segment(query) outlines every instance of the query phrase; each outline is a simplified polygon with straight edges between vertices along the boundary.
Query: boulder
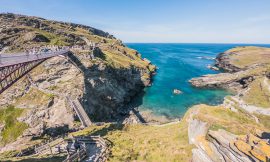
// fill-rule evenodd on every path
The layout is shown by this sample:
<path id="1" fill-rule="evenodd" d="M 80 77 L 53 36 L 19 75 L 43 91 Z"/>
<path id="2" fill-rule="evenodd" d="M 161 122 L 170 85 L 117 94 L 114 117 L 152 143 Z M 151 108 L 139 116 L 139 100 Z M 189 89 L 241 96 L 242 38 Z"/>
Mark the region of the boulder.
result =
<path id="1" fill-rule="evenodd" d="M 183 92 L 177 89 L 174 89 L 173 92 L 174 94 L 179 95 L 177 94 L 182 94 Z"/>
<path id="2" fill-rule="evenodd" d="M 208 127 L 207 123 L 196 119 L 190 119 L 188 126 L 188 131 L 189 143 L 192 144 L 196 144 L 197 142 L 196 138 L 197 139 L 200 136 L 205 136 L 207 133 Z"/>
<path id="3" fill-rule="evenodd" d="M 50 42 L 50 40 L 45 36 L 39 33 L 31 32 L 26 34 L 25 33 L 24 39 L 25 41 L 40 42 Z"/>
<path id="4" fill-rule="evenodd" d="M 207 65 L 207 68 L 215 71 L 218 71 L 220 69 L 218 67 L 210 65 Z"/>

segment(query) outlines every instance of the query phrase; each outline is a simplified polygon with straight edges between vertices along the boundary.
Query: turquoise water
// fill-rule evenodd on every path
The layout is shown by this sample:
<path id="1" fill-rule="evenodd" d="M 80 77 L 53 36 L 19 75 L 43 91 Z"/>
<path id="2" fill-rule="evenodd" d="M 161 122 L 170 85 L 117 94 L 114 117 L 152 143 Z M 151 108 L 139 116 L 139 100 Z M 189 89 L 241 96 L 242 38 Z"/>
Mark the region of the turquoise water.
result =
<path id="1" fill-rule="evenodd" d="M 214 74 L 218 72 L 206 68 L 208 64 L 213 64 L 214 62 L 213 58 L 215 58 L 217 54 L 239 45 L 233 44 L 140 44 L 135 44 L 126 44 L 131 48 L 138 50 L 142 55 L 142 57 L 148 59 L 159 68 L 153 79 L 153 85 L 150 87 L 145 89 L 145 93 L 141 99 L 139 109 L 150 110 L 159 115 L 164 115 L 168 117 L 181 117 L 187 110 L 187 109 L 193 105 L 204 103 L 205 104 L 214 105 L 222 103 L 224 96 L 228 95 L 229 93 L 223 90 L 205 89 L 200 89 L 192 87 L 188 82 L 191 78 L 200 76 L 206 74 Z M 173 92 L 174 88 L 181 90 L 184 93 L 179 95 L 174 95 Z"/>

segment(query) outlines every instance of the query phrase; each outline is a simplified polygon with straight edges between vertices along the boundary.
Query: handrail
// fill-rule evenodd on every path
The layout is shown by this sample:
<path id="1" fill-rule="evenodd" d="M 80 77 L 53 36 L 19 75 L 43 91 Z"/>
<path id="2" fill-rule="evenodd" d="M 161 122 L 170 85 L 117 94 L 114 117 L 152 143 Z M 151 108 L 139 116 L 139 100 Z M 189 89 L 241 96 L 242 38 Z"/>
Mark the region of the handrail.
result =
<path id="1" fill-rule="evenodd" d="M 49 149 L 54 146 L 58 144 L 63 142 L 65 140 L 62 138 L 58 138 L 54 140 L 52 140 L 42 145 L 35 147 L 35 152 L 38 153 L 42 152 L 43 151 Z M 58 142 L 54 143 L 56 141 Z M 56 140 L 60 140 L 58 141 Z"/>
<path id="2" fill-rule="evenodd" d="M 0 60 L 1 62 L 0 67 L 5 67 L 18 64 L 30 62 L 47 59 L 53 57 L 60 55 L 64 55 L 68 54 L 69 50 L 60 50 L 62 51 L 52 52 L 45 52 L 34 54 L 20 53 L 12 55 L 13 54 L 0 54 Z"/>
<path id="3" fill-rule="evenodd" d="M 70 162 L 77 161 L 81 160 L 85 158 L 87 153 L 86 150 L 86 148 L 82 148 L 84 149 L 78 150 L 80 151 L 73 154 L 69 157 L 62 162 Z"/>
<path id="4" fill-rule="evenodd" d="M 81 122 L 84 127 L 90 126 L 92 123 L 88 116 L 87 115 L 85 111 L 82 107 L 79 106 L 82 106 L 77 104 L 80 104 L 78 100 L 77 99 L 75 100 L 71 100 L 70 97 L 66 96 L 66 100 L 67 100 L 69 105 L 74 109 Z"/>
<path id="5" fill-rule="evenodd" d="M 61 142 L 65 141 L 64 140 L 64 138 L 60 136 L 56 136 L 58 137 L 52 138 L 44 142 L 37 144 L 31 146 L 27 148 L 20 151 L 21 152 L 17 154 L 16 157 L 19 157 L 24 155 L 29 152 L 37 153 L 35 151 L 35 149 L 36 149 L 40 147 L 43 147 L 44 145 L 48 145 L 48 143 L 50 143 L 60 138 L 61 138 L 62 141 Z"/>
<path id="6" fill-rule="evenodd" d="M 108 154 L 109 148 L 107 144 L 105 139 L 104 139 L 100 136 L 91 136 L 87 137 L 77 137 L 79 142 L 86 143 L 90 143 L 95 142 L 93 143 L 100 144 L 102 147 L 101 152 L 97 155 L 93 161 L 96 162 L 105 162 L 106 160 L 106 155 Z M 79 154 L 75 153 L 69 157 L 65 160 L 62 162 L 72 162 L 78 160 L 77 158 L 74 158 L 78 156 L 78 155 Z"/>

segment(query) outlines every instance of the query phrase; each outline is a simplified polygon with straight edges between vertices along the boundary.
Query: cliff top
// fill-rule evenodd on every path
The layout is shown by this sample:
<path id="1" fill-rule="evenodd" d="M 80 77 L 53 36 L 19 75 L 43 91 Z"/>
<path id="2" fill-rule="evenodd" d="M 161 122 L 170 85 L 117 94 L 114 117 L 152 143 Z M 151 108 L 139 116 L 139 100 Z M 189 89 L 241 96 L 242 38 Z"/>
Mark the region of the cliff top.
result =
<path id="1" fill-rule="evenodd" d="M 8 150 L 17 149 L 26 144 L 32 143 L 26 140 L 26 136 L 42 136 L 51 132 L 59 127 L 63 128 L 64 132 L 58 131 L 54 132 L 63 133 L 80 126 L 76 120 L 75 113 L 72 109 L 66 102 L 65 96 L 69 96 L 73 99 L 78 99 L 90 117 L 94 121 L 110 121 L 122 118 L 128 117 L 129 111 L 125 106 L 131 99 L 135 95 L 151 82 L 151 73 L 156 67 L 143 59 L 137 51 L 129 48 L 113 36 L 106 32 L 88 26 L 77 24 L 48 20 L 37 17 L 6 13 L 0 14 L 0 53 L 10 53 L 10 54 L 40 47 L 45 48 L 57 48 L 57 46 L 69 46 L 73 57 L 57 57 L 51 58 L 45 61 L 19 80 L 0 95 L 0 111 L 4 111 L 8 110 L 8 105 L 12 105 L 17 110 L 25 110 L 18 119 L 14 119 L 14 123 L 24 123 L 28 126 L 24 128 L 13 137 L 14 132 L 8 130 L 9 125 L 5 124 L 5 120 L 0 120 L 0 138 L 5 137 L 7 142 L 0 142 L 0 153 Z M 15 142 L 21 139 L 20 143 Z M 16 113 L 16 111 L 10 113 Z"/>
<path id="2" fill-rule="evenodd" d="M 270 62 L 270 48 L 261 47 L 249 46 L 245 46 L 241 47 L 237 47 L 229 50 L 225 52 L 220 54 L 217 58 L 218 61 L 220 62 L 224 62 L 224 64 L 222 65 L 218 64 L 223 68 L 225 68 L 225 70 L 229 70 L 231 69 L 227 69 L 225 64 L 232 66 L 237 69 L 243 69 L 256 64 L 269 64 Z"/>

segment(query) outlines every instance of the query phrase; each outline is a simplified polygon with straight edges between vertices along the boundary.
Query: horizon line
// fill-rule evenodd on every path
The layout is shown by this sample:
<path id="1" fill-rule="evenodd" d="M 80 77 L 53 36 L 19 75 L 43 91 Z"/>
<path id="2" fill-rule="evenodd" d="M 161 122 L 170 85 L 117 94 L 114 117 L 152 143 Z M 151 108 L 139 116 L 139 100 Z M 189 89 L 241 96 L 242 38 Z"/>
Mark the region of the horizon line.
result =
<path id="1" fill-rule="evenodd" d="M 239 44 L 242 45 L 240 44 L 245 45 L 270 45 L 270 43 L 221 43 L 223 42 L 219 43 L 213 43 L 209 42 L 211 43 L 196 42 L 125 42 L 123 41 L 124 44 L 237 44 L 235 45 Z"/>

